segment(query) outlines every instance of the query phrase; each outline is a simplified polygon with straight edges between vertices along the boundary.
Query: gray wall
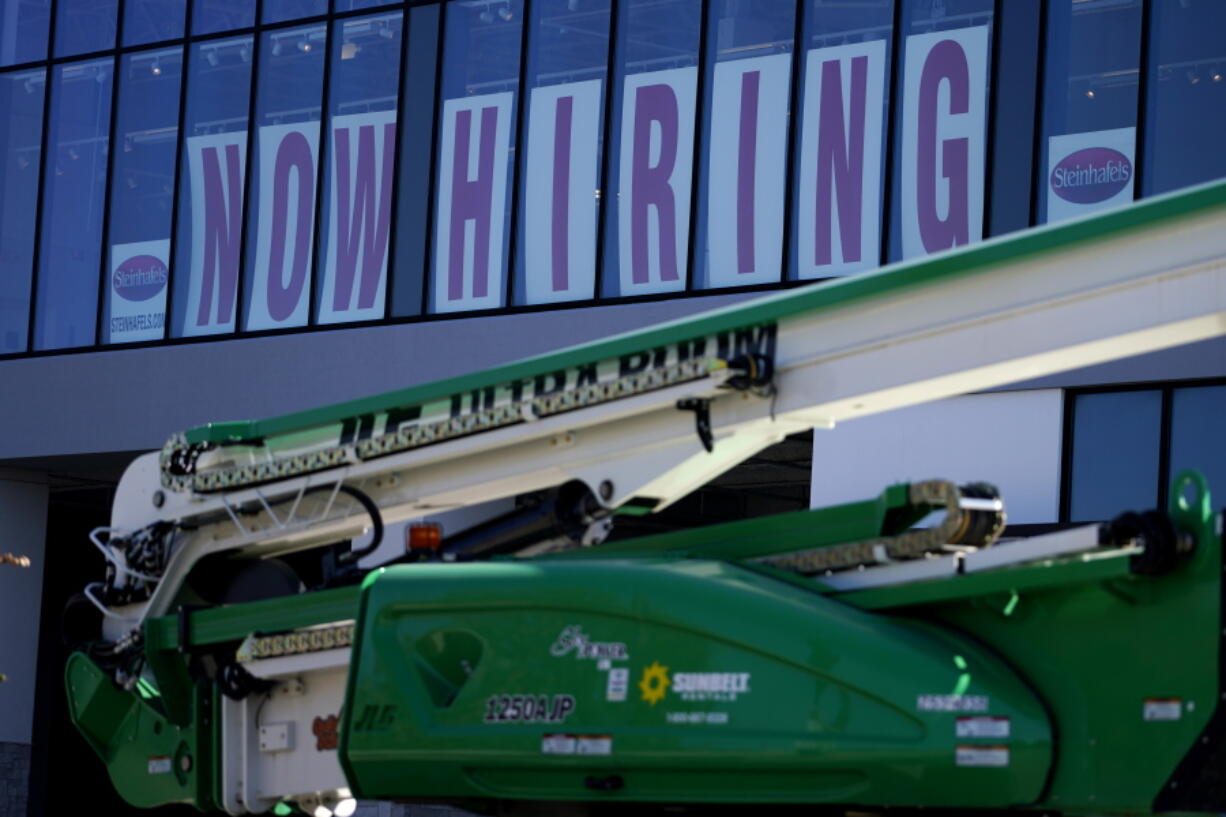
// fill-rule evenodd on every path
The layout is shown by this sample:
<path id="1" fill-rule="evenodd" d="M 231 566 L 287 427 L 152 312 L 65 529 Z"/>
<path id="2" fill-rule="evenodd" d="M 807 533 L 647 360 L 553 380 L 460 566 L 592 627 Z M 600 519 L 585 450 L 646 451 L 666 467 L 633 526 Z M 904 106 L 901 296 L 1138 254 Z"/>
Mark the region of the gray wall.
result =
<path id="1" fill-rule="evenodd" d="M 0 471 L 0 553 L 11 552 L 28 557 L 32 563 L 27 569 L 0 564 L 0 672 L 8 677 L 0 685 L 0 743 L 30 744 L 36 680 L 34 670 L 37 658 L 48 500 L 48 487 L 39 476 Z"/>
<path id="2" fill-rule="evenodd" d="M 160 448 L 171 434 L 205 422 L 259 418 L 328 404 L 458 375 L 736 302 L 748 296 L 741 294 L 612 306 L 480 317 L 167 346 L 18 359 L 0 362 L 0 383 L 8 399 L 0 402 L 0 460 Z"/>

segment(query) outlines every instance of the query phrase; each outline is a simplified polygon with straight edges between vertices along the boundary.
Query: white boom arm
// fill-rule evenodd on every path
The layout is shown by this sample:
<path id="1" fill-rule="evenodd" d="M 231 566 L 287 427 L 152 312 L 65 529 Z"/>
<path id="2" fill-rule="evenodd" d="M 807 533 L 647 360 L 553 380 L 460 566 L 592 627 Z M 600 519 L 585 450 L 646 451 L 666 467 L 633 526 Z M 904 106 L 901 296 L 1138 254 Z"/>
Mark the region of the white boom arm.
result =
<path id="1" fill-rule="evenodd" d="M 746 304 L 500 369 L 481 376 L 385 397 L 382 406 L 340 406 L 330 414 L 267 421 L 212 439 L 174 441 L 162 452 L 135 460 L 119 484 L 112 524 L 121 537 L 161 520 L 178 527 L 167 563 L 148 601 L 123 609 L 108 629 L 116 634 L 169 610 L 191 566 L 210 553 L 247 550 L 266 556 L 360 535 L 368 514 L 334 489 L 342 483 L 367 494 L 390 522 L 581 480 L 610 509 L 629 503 L 657 510 L 790 433 L 883 411 L 1226 334 L 1226 186 L 1215 185 L 1102 216 L 807 289 L 772 295 Z M 714 451 L 705 451 L 695 427 L 708 410 Z"/>

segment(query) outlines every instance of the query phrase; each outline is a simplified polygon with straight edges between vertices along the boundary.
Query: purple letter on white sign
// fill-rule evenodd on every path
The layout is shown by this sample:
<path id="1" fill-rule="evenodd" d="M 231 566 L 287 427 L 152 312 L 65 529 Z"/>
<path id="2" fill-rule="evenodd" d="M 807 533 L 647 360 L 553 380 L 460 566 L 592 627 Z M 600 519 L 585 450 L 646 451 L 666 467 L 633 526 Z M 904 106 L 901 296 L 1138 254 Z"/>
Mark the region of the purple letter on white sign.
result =
<path id="1" fill-rule="evenodd" d="M 597 186 L 601 80 L 588 80 L 583 82 L 537 87 L 530 92 L 526 171 L 523 179 L 525 207 L 523 211 L 524 263 L 524 302 L 532 304 L 593 298 L 594 292 L 597 201 L 594 194 Z"/>
<path id="2" fill-rule="evenodd" d="M 189 274 L 188 296 L 182 334 L 188 336 L 233 331 L 238 277 L 247 135 L 245 131 L 191 137 L 186 140 L 191 181 L 191 264 Z"/>
<path id="3" fill-rule="evenodd" d="M 884 104 L 885 40 L 872 41 L 812 50 L 807 53 L 798 192 L 798 275 L 803 279 L 845 274 L 877 266 L 879 256 L 881 200 L 882 128 Z"/>
<path id="4" fill-rule="evenodd" d="M 625 79 L 619 161 L 619 295 L 682 290 L 685 286 L 688 237 L 688 206 L 691 187 L 696 69 L 691 67 L 628 75 Z"/>
<path id="5" fill-rule="evenodd" d="M 438 312 L 498 307 L 504 304 L 505 261 L 503 250 L 507 172 L 512 96 L 511 92 L 444 100 L 439 162 L 438 209 L 431 310 Z"/>
<path id="6" fill-rule="evenodd" d="M 906 42 L 901 200 L 903 257 L 912 257 L 970 243 L 982 238 L 988 28 L 984 26 L 910 36 Z"/>
<path id="7" fill-rule="evenodd" d="M 259 182 L 255 264 L 251 272 L 250 308 L 245 322 L 248 330 L 306 325 L 309 300 L 311 260 L 313 256 L 315 186 L 319 122 L 304 122 L 285 125 L 272 125 L 259 128 Z"/>
<path id="8" fill-rule="evenodd" d="M 784 54 L 717 62 L 714 69 L 708 174 L 705 264 L 699 265 L 701 287 L 720 287 L 780 281 L 786 168 L 787 110 L 789 102 L 791 56 Z"/>
<path id="9" fill-rule="evenodd" d="M 323 293 L 317 310 L 320 323 L 378 319 L 384 316 L 388 241 L 396 127 L 396 113 L 390 110 L 334 117 L 331 121 L 330 193 L 326 259 L 323 275 Z"/>

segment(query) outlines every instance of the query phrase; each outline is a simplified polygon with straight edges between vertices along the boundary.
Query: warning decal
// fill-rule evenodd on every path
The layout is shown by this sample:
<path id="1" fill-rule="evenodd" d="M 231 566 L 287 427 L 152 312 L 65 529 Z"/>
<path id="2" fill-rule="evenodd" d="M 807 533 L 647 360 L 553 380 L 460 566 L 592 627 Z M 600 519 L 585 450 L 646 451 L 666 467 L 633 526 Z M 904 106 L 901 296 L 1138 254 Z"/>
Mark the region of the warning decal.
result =
<path id="1" fill-rule="evenodd" d="M 1010 738 L 1010 721 L 1008 717 L 980 716 L 964 716 L 956 718 L 956 738 Z"/>
<path id="2" fill-rule="evenodd" d="M 960 745 L 956 748 L 956 765 L 960 767 L 1007 767 L 1009 763 L 1009 748 L 1005 746 L 990 746 Z"/>
<path id="3" fill-rule="evenodd" d="M 1182 711 L 1182 700 L 1178 698 L 1153 698 L 1143 700 L 1143 721 L 1177 721 L 1181 719 Z"/>

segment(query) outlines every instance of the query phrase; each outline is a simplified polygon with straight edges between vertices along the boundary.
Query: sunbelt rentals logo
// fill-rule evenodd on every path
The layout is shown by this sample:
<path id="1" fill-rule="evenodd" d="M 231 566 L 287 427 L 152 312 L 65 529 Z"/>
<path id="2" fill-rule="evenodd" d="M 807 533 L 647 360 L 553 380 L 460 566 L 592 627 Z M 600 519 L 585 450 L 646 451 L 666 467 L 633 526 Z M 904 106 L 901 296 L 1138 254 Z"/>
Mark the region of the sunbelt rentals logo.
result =
<path id="1" fill-rule="evenodd" d="M 749 694 L 751 674 L 747 672 L 672 672 L 669 667 L 654 661 L 644 668 L 638 684 L 642 699 L 653 706 L 664 699 L 669 693 L 685 701 L 706 701 L 735 702 L 740 694 Z"/>

